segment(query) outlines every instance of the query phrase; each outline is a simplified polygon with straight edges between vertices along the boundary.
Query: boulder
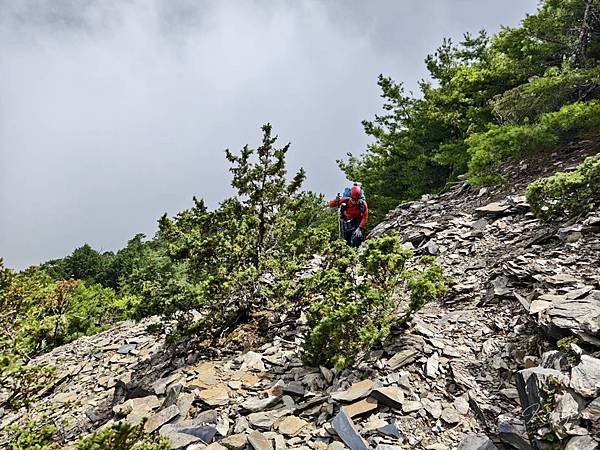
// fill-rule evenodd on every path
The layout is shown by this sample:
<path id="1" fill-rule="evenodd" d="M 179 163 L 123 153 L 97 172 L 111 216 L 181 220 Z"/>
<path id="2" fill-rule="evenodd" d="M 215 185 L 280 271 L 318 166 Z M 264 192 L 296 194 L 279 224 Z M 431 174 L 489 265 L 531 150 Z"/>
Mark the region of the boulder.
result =
<path id="1" fill-rule="evenodd" d="M 596 397 L 600 392 L 600 359 L 598 359 L 588 355 L 582 355 L 581 358 L 580 363 L 571 370 L 571 383 L 570 385 L 576 392 L 585 397 Z"/>

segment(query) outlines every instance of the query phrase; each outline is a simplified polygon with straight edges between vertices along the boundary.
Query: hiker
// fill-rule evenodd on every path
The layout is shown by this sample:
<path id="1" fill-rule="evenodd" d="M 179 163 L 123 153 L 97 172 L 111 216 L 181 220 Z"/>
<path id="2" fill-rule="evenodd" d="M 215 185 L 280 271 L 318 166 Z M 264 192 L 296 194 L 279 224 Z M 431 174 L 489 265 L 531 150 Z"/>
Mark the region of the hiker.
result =
<path id="1" fill-rule="evenodd" d="M 368 206 L 363 194 L 363 192 L 359 184 L 355 182 L 352 187 L 344 192 L 344 196 L 338 195 L 335 199 L 328 202 L 328 208 L 340 208 L 340 232 L 347 244 L 353 247 L 359 247 L 363 241 L 365 236 L 365 230 L 368 220 Z"/>

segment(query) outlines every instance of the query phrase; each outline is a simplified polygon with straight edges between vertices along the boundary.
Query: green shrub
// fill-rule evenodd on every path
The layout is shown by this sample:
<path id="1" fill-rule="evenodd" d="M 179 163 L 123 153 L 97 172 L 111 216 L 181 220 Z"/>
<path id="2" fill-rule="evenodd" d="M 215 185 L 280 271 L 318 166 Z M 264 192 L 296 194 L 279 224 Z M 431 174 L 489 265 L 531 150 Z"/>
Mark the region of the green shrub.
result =
<path id="1" fill-rule="evenodd" d="M 538 152 L 554 148 L 562 142 L 566 142 L 576 137 L 600 131 L 600 101 L 590 101 L 583 103 L 576 103 L 564 106 L 558 111 L 541 115 L 538 122 L 534 124 L 492 126 L 487 132 L 473 134 L 466 141 L 469 146 L 469 153 L 471 157 L 469 164 L 469 181 L 473 184 L 492 184 L 501 180 L 496 170 L 501 162 L 526 157 Z"/>
<path id="2" fill-rule="evenodd" d="M 307 316 L 308 331 L 303 347 L 303 359 L 310 365 L 332 365 L 343 367 L 351 363 L 357 352 L 364 350 L 381 341 L 388 335 L 392 326 L 409 319 L 410 315 L 428 301 L 437 298 L 445 292 L 444 280 L 441 267 L 432 264 L 430 260 L 421 261 L 426 268 L 421 271 L 411 271 L 406 268 L 406 261 L 413 256 L 411 252 L 403 249 L 400 239 L 395 235 L 370 240 L 360 255 L 340 241 L 334 243 L 324 255 L 321 268 L 317 273 L 302 280 L 301 285 L 304 295 L 312 301 Z M 404 301 L 404 291 L 407 284 L 411 288 L 410 300 Z"/>
<path id="3" fill-rule="evenodd" d="M 168 450 L 170 447 L 168 439 L 155 433 L 149 435 L 144 433 L 143 428 L 143 424 L 135 426 L 130 425 L 126 423 L 118 423 L 110 427 L 105 428 L 91 435 L 81 438 L 77 444 L 77 450 Z"/>
<path id="4" fill-rule="evenodd" d="M 474 184 L 493 184 L 501 180 L 496 170 L 498 165 L 504 161 L 525 156 L 544 149 L 552 148 L 558 143 L 558 139 L 552 132 L 535 125 L 505 125 L 503 126 L 492 126 L 488 132 L 474 134 L 467 139 L 471 158 L 469 164 L 469 181 Z"/>
<path id="5" fill-rule="evenodd" d="M 596 67 L 586 70 L 561 70 L 552 66 L 542 77 L 534 77 L 528 82 L 509 90 L 498 96 L 491 102 L 494 114 L 503 123 L 521 124 L 535 121 L 540 115 L 558 110 L 564 105 L 600 97 L 600 67 Z"/>
<path id="6" fill-rule="evenodd" d="M 545 221 L 563 219 L 592 210 L 600 206 L 600 156 L 587 157 L 586 159 L 573 173 L 559 172 L 549 177 L 537 180 L 529 185 L 526 192 L 527 199 L 535 216 Z"/>
<path id="7" fill-rule="evenodd" d="M 57 450 L 60 448 L 53 440 L 57 432 L 57 428 L 53 425 L 47 423 L 43 420 L 36 420 L 30 419 L 27 415 L 17 424 L 10 425 L 6 430 L 6 435 L 9 440 L 9 450 Z"/>

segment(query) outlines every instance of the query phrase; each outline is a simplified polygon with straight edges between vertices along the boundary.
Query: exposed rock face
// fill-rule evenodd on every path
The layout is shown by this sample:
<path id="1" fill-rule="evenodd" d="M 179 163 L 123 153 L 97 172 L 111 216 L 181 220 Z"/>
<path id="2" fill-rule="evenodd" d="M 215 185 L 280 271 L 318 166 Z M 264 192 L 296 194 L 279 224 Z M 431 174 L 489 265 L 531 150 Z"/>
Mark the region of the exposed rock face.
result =
<path id="1" fill-rule="evenodd" d="M 215 348 L 211 356 L 165 350 L 162 340 L 145 333 L 147 322 L 136 325 L 126 322 L 96 336 L 86 337 L 36 359 L 33 363 L 56 365 L 64 381 L 35 401 L 32 408 L 37 413 L 49 412 L 51 421 L 66 420 L 61 433 L 65 444 L 73 443 L 78 436 L 120 419 L 136 424 L 148 417 L 147 431 L 156 430 L 171 440 L 173 448 L 282 450 L 286 448 L 322 449 L 408 448 L 482 450 L 511 447 L 525 450 L 558 436 L 567 450 L 595 448 L 600 428 L 598 351 L 599 329 L 598 263 L 600 252 L 600 215 L 597 211 L 561 227 L 541 223 L 531 216 L 522 194 L 527 178 L 511 181 L 507 190 L 478 190 L 461 183 L 442 194 L 399 206 L 372 232 L 373 236 L 396 230 L 418 255 L 433 254 L 454 281 L 445 300 L 424 306 L 407 329 L 396 329 L 382 346 L 359 356 L 357 366 L 344 370 L 304 367 L 298 355 L 305 326 L 302 320 L 285 323 L 273 333 L 274 340 L 250 351 L 230 354 Z M 533 345 L 538 325 L 555 339 L 570 336 L 579 337 L 576 363 L 570 354 Z M 21 412 L 8 411 L 1 417 L 0 431 L 21 418 Z M 575 160 L 554 161 L 553 170 L 575 165 Z"/>

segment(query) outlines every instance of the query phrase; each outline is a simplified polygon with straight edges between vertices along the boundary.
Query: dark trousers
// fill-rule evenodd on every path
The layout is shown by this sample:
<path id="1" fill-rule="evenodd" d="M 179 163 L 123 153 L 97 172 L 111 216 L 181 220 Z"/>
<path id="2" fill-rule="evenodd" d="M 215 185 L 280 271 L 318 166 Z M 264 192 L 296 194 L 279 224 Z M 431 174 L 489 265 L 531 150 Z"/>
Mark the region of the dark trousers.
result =
<path id="1" fill-rule="evenodd" d="M 351 220 L 340 218 L 340 225 L 343 237 L 347 244 L 352 247 L 359 247 L 361 244 L 364 238 L 356 238 L 353 236 L 355 231 L 358 227 L 360 223 L 360 219 L 351 219 Z"/>

